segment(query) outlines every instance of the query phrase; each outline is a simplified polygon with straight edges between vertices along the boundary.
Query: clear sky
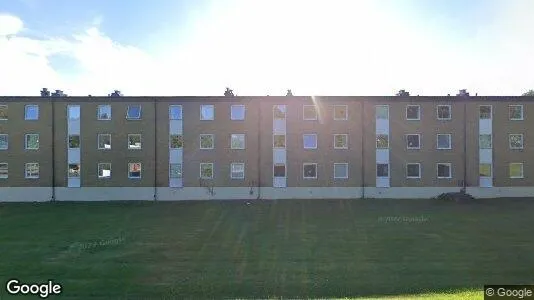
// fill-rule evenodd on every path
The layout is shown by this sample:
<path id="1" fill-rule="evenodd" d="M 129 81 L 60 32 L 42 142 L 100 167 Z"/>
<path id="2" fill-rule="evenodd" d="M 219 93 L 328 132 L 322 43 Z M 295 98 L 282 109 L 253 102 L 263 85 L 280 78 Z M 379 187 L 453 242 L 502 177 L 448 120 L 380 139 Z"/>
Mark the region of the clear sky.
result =
<path id="1" fill-rule="evenodd" d="M 284 95 L 287 89 L 292 89 L 295 95 L 391 95 L 400 89 L 406 89 L 413 95 L 439 95 L 454 94 L 461 88 L 480 95 L 519 95 L 529 89 L 534 89 L 534 0 L 207 0 L 0 0 L 0 95 L 39 95 L 40 88 L 61 89 L 70 95 L 106 95 L 117 88 L 127 95 L 222 95 L 226 86 L 233 88 L 238 95 Z"/>

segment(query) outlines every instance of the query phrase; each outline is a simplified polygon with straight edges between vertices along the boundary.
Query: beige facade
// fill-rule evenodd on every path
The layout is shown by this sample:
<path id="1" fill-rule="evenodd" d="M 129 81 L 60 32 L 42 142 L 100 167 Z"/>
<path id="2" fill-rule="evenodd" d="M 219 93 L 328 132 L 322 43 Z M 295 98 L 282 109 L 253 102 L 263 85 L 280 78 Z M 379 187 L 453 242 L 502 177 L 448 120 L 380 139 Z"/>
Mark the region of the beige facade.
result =
<path id="1" fill-rule="evenodd" d="M 480 196 L 527 196 L 534 193 L 534 168 L 528 158 L 534 153 L 534 133 L 528 132 L 534 121 L 529 115 L 534 103 L 532 97 L 418 97 L 77 97 L 55 98 L 27 97 L 0 97 L 0 201 L 32 201 L 31 188 L 36 188 L 43 201 L 48 200 L 127 200 L 131 197 L 142 200 L 223 199 L 328 198 L 390 197 L 395 198 L 425 197 L 465 187 Z M 285 119 L 279 122 L 274 120 L 272 108 L 276 105 L 286 106 Z M 79 106 L 79 117 L 68 117 L 71 106 Z M 385 115 L 377 119 L 377 105 Z M 275 134 L 286 136 L 275 144 Z M 285 172 L 274 168 L 285 163 Z"/>

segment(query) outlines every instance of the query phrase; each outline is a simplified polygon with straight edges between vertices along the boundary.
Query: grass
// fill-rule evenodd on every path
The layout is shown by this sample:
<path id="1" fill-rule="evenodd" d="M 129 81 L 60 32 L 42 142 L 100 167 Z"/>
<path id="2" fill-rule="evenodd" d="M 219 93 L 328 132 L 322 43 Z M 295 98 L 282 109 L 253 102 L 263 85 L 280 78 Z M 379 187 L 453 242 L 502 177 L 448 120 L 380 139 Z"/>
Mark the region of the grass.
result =
<path id="1" fill-rule="evenodd" d="M 63 294 L 58 298 L 75 299 L 289 298 L 440 299 L 483 299 L 482 286 L 486 284 L 525 284 L 534 282 L 534 241 L 532 237 L 534 201 L 530 199 L 494 199 L 472 204 L 438 203 L 434 200 L 380 200 L 253 201 L 249 206 L 244 201 L 161 203 L 76 203 L 0 204 L 0 281 L 2 285 L 11 277 L 26 282 L 45 282 L 50 278 L 63 285 Z M 3 287 L 0 291 L 0 299 L 10 299 Z"/>

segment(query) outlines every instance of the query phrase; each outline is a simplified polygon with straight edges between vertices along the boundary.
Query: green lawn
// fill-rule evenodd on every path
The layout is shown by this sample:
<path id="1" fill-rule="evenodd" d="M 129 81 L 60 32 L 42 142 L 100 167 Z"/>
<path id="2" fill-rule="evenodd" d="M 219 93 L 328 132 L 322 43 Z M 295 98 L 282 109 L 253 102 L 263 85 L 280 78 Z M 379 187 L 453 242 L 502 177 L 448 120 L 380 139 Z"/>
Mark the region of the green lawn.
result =
<path id="1" fill-rule="evenodd" d="M 12 299 L 6 294 L 5 284 L 11 277 L 26 282 L 45 282 L 50 278 L 63 285 L 63 295 L 58 298 L 79 299 L 285 298 L 330 298 L 455 299 L 482 299 L 482 285 L 487 284 L 525 284 L 534 282 L 534 199 L 494 199 L 471 204 L 438 203 L 433 200 L 381 200 L 252 201 L 249 206 L 244 201 L 160 203 L 76 203 L 0 204 L 0 299 Z"/>

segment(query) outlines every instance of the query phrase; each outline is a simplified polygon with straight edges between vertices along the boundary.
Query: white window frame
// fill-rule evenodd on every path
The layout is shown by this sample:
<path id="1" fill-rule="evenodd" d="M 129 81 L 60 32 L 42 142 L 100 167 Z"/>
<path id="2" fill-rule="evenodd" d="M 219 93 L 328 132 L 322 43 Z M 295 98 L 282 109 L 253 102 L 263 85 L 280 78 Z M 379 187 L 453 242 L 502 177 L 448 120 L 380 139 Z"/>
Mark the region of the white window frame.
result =
<path id="1" fill-rule="evenodd" d="M 421 164 L 419 163 L 406 163 L 406 178 L 411 179 L 420 179 L 421 177 Z M 418 176 L 410 176 L 408 173 L 408 165 L 417 165 L 418 167 Z"/>
<path id="2" fill-rule="evenodd" d="M 215 140 L 214 135 L 215 134 L 199 134 L 199 148 L 202 150 L 210 150 L 214 149 Z M 203 147 L 202 142 L 202 137 L 205 136 L 210 136 L 211 138 L 212 144 L 211 142 L 211 147 Z"/>
<path id="3" fill-rule="evenodd" d="M 452 134 L 441 133 L 437 133 L 439 134 L 436 134 L 436 149 L 439 150 L 451 150 L 452 148 Z M 439 136 L 448 136 L 449 146 L 447 147 L 440 147 L 439 142 Z"/>
<path id="4" fill-rule="evenodd" d="M 102 121 L 108 121 L 112 119 L 112 110 L 111 105 L 107 104 L 102 104 L 97 106 L 97 120 Z M 109 114 L 108 118 L 102 118 L 101 109 L 105 107 L 109 107 Z"/>
<path id="5" fill-rule="evenodd" d="M 508 166 L 509 172 L 509 177 L 513 179 L 520 179 L 524 178 L 524 163 L 509 163 L 509 168 Z M 519 176 L 512 176 L 511 172 L 510 171 L 512 165 L 520 165 L 521 167 L 521 175 Z"/>
<path id="6" fill-rule="evenodd" d="M 318 109 L 316 105 L 303 105 L 303 115 L 302 113 L 303 120 L 309 121 L 313 121 L 318 120 Z M 305 113 L 307 108 L 311 108 L 310 107 L 314 109 L 315 113 L 314 117 L 310 118 L 307 118 Z"/>
<path id="7" fill-rule="evenodd" d="M 452 177 L 452 164 L 450 163 L 437 163 L 436 166 L 436 174 L 438 179 L 451 179 Z M 449 169 L 449 173 L 448 177 L 443 177 L 439 176 L 439 165 L 444 165 L 448 166 Z"/>
<path id="8" fill-rule="evenodd" d="M 129 120 L 141 120 L 142 118 L 142 105 L 135 104 L 135 105 L 132 104 L 127 106 L 126 119 Z M 130 109 L 134 107 L 139 107 L 139 114 L 136 116 L 130 116 Z"/>
<path id="9" fill-rule="evenodd" d="M 304 134 L 302 135 L 303 141 L 303 149 L 317 149 L 318 147 L 318 138 L 316 133 L 312 133 L 310 134 Z M 315 146 L 306 146 L 305 139 L 305 137 L 314 137 L 315 141 Z"/>
<path id="10" fill-rule="evenodd" d="M 235 162 L 237 163 L 231 163 L 230 166 L 230 178 L 232 179 L 236 179 L 241 180 L 245 179 L 245 163 L 239 162 Z M 242 176 L 234 176 L 234 172 L 233 170 L 234 166 L 238 166 L 236 165 L 241 165 L 243 169 L 242 174 Z"/>
<path id="11" fill-rule="evenodd" d="M 30 162 L 32 163 L 25 163 L 25 178 L 28 179 L 38 179 L 40 175 L 40 167 L 39 163 L 35 162 Z M 28 175 L 28 169 L 29 165 L 36 165 L 38 170 L 37 175 Z"/>
<path id="12" fill-rule="evenodd" d="M 420 150 L 421 148 L 421 134 L 406 134 L 405 137 L 406 145 L 406 149 L 413 150 Z M 418 146 L 416 147 L 411 147 L 409 146 L 409 142 L 408 137 L 410 136 L 418 136 Z"/>
<path id="13" fill-rule="evenodd" d="M 333 105 L 333 119 L 337 121 L 341 121 L 348 120 L 348 105 Z M 336 118 L 336 108 L 341 108 L 339 107 L 343 107 L 345 112 L 345 116 L 342 118 Z"/>
<path id="14" fill-rule="evenodd" d="M 30 105 L 25 105 L 24 114 L 24 118 L 25 120 L 34 121 L 39 120 L 39 113 L 40 113 L 39 109 L 39 105 L 33 104 L 28 104 Z M 35 108 L 36 110 L 36 114 L 37 114 L 35 118 L 29 118 L 28 115 L 28 109 L 31 108 Z"/>
<path id="15" fill-rule="evenodd" d="M 287 145 L 287 134 L 273 134 L 273 149 L 286 149 Z M 284 136 L 284 146 L 282 147 L 275 146 L 275 136 Z"/>
<path id="16" fill-rule="evenodd" d="M 142 162 L 129 162 L 127 167 L 129 168 L 127 170 L 128 174 L 128 178 L 131 179 L 140 179 L 142 178 L 143 166 Z M 132 164 L 139 164 L 140 166 L 140 168 L 139 177 L 133 177 L 132 178 L 130 169 Z"/>
<path id="17" fill-rule="evenodd" d="M 107 133 L 99 133 L 97 136 L 97 149 L 100 150 L 111 150 L 112 146 L 111 139 L 111 134 Z M 100 146 L 101 137 L 102 139 L 105 136 L 109 136 L 109 148 L 101 147 Z"/>
<path id="18" fill-rule="evenodd" d="M 405 116 L 407 121 L 420 121 L 421 117 L 421 106 L 419 105 L 415 105 L 411 104 L 406 106 L 406 112 Z M 417 107 L 417 118 L 408 118 L 408 109 L 411 107 Z"/>
<path id="19" fill-rule="evenodd" d="M 241 104 L 242 105 L 231 105 L 230 112 L 230 119 L 236 121 L 244 121 L 246 117 L 246 106 Z M 243 118 L 237 118 L 234 113 L 234 109 L 238 109 L 238 108 L 242 109 L 243 113 Z"/>
<path id="20" fill-rule="evenodd" d="M 348 134 L 333 134 L 333 139 L 334 137 L 333 144 L 333 148 L 336 149 L 348 149 Z M 345 138 L 345 146 L 339 147 L 336 146 L 336 137 L 339 136 L 344 136 Z"/>
<path id="21" fill-rule="evenodd" d="M 183 177 L 183 163 L 169 163 L 169 178 L 176 179 L 182 179 Z M 174 176 L 172 173 L 172 166 L 175 165 L 179 165 L 180 167 L 180 176 Z"/>
<path id="22" fill-rule="evenodd" d="M 450 105 L 445 105 L 441 104 L 436 106 L 436 114 L 437 120 L 451 120 L 452 118 L 452 106 Z M 442 118 L 439 116 L 440 108 L 441 107 L 447 107 L 449 112 L 449 117 L 447 118 Z"/>
<path id="23" fill-rule="evenodd" d="M 67 166 L 67 178 L 80 178 L 81 176 L 81 164 L 79 163 L 69 163 Z M 78 176 L 71 176 L 70 167 L 71 165 L 75 165 L 78 166 Z"/>
<path id="24" fill-rule="evenodd" d="M 127 137 L 127 149 L 130 150 L 142 150 L 143 141 L 142 134 L 128 134 Z M 139 148 L 135 147 L 131 147 L 130 142 L 130 137 L 132 137 L 133 136 L 139 136 L 140 145 Z"/>
<path id="25" fill-rule="evenodd" d="M 213 179 L 214 177 L 214 163 L 200 163 L 199 166 L 199 173 L 200 179 Z M 211 177 L 203 177 L 202 174 L 202 166 L 204 165 L 211 165 L 211 173 L 212 171 Z"/>
<path id="26" fill-rule="evenodd" d="M 390 167 L 390 163 L 376 163 L 375 166 L 375 174 L 377 178 L 390 178 L 391 172 Z M 387 165 L 388 175 L 386 176 L 378 176 L 378 165 Z"/>
<path id="27" fill-rule="evenodd" d="M 8 150 L 9 148 L 9 135 L 7 134 L 0 134 L 0 137 L 4 137 L 5 135 L 5 139 L 6 143 L 5 148 L 0 148 L 0 152 L 2 150 Z"/>
<path id="28" fill-rule="evenodd" d="M 0 179 L 8 179 L 9 177 L 9 163 L 5 162 L 0 162 L 0 169 L 4 166 L 5 166 L 6 174 L 4 175 L 0 174 Z"/>
<path id="29" fill-rule="evenodd" d="M 3 109 L 4 109 L 8 112 L 5 114 L 8 115 L 4 118 L 0 118 L 0 121 L 7 121 L 9 118 L 9 109 L 8 105 L 0 105 L 0 110 Z"/>
<path id="30" fill-rule="evenodd" d="M 231 134 L 231 136 L 230 145 L 232 150 L 242 150 L 246 149 L 246 138 L 245 134 Z M 242 138 L 242 147 L 234 147 L 234 142 L 233 144 L 234 138 Z"/>
<path id="31" fill-rule="evenodd" d="M 184 145 L 183 136 L 183 134 L 169 134 L 169 149 L 183 149 Z M 172 137 L 174 136 L 181 136 L 181 143 L 182 143 L 181 147 L 173 147 L 172 142 Z"/>
<path id="32" fill-rule="evenodd" d="M 375 119 L 388 120 L 389 120 L 390 114 L 389 105 L 375 105 Z M 385 108 L 387 112 L 387 118 L 379 118 L 378 113 L 378 109 L 381 108 Z"/>
<path id="33" fill-rule="evenodd" d="M 390 149 L 390 141 L 389 134 L 376 134 L 375 145 L 376 149 Z M 387 147 L 378 147 L 378 137 L 381 136 L 387 136 Z"/>
<path id="34" fill-rule="evenodd" d="M 39 150 L 40 146 L 40 142 L 39 140 L 40 138 L 38 133 L 31 133 L 29 134 L 25 134 L 24 142 L 25 146 L 25 150 Z M 36 148 L 29 148 L 28 145 L 28 138 L 31 136 L 37 136 L 37 140 L 38 140 Z"/>
<path id="35" fill-rule="evenodd" d="M 80 120 L 81 118 L 81 109 L 80 105 L 67 105 L 67 116 L 69 121 L 73 121 Z M 78 111 L 78 117 L 72 117 L 71 114 L 71 109 L 77 109 Z"/>
<path id="36" fill-rule="evenodd" d="M 106 163 L 98 163 L 97 166 L 97 178 L 100 179 L 110 179 L 112 175 L 112 164 L 110 163 L 104 162 Z M 108 176 L 102 176 L 100 175 L 101 165 L 109 165 L 109 169 L 110 175 Z M 128 172 L 129 174 L 129 169 Z"/>
<path id="37" fill-rule="evenodd" d="M 491 120 L 493 115 L 493 109 L 492 105 L 479 105 L 479 119 L 486 119 Z M 488 107 L 490 108 L 490 112 L 488 113 L 490 113 L 489 118 L 480 118 L 482 117 L 481 114 L 481 108 L 484 107 Z"/>
<path id="38" fill-rule="evenodd" d="M 287 118 L 287 107 L 286 105 L 276 104 L 277 105 L 273 105 L 273 120 L 286 120 Z M 284 117 L 282 118 L 277 118 L 275 112 L 277 109 L 284 113 Z"/>
<path id="39" fill-rule="evenodd" d="M 493 176 L 493 167 L 492 163 L 479 163 L 479 177 L 483 177 L 488 178 Z M 487 176 L 480 174 L 480 167 L 483 165 L 489 165 L 490 167 L 490 172 L 489 176 Z"/>
<path id="40" fill-rule="evenodd" d="M 332 164 L 334 165 L 333 171 L 334 179 L 348 179 L 349 177 L 349 164 L 347 163 L 336 163 Z M 345 166 L 346 172 L 346 176 L 344 177 L 337 177 L 336 174 L 336 166 Z"/>
<path id="41" fill-rule="evenodd" d="M 210 104 L 205 104 L 207 105 L 200 105 L 200 120 L 205 121 L 213 121 L 215 117 L 215 109 L 214 105 Z M 211 117 L 209 118 L 204 118 L 202 112 L 203 112 L 203 108 L 211 108 Z"/>
<path id="42" fill-rule="evenodd" d="M 302 171 L 303 177 L 303 179 L 317 179 L 318 177 L 318 164 L 316 163 L 303 163 Z M 305 171 L 305 167 L 307 166 L 314 166 L 315 168 L 315 176 L 313 177 L 306 177 Z"/>
<path id="43" fill-rule="evenodd" d="M 509 120 L 514 121 L 523 121 L 524 119 L 524 107 L 525 106 L 516 104 L 517 105 L 509 105 Z M 511 109 L 514 107 L 520 107 L 521 111 L 521 117 L 519 118 L 512 118 L 511 111 Z"/>
<path id="44" fill-rule="evenodd" d="M 519 150 L 524 148 L 524 135 L 522 134 L 509 134 L 509 146 L 510 150 Z M 519 147 L 513 147 L 512 144 L 512 136 L 520 136 L 521 138 L 521 146 Z"/>
<path id="45" fill-rule="evenodd" d="M 183 109 L 182 105 L 169 105 L 169 120 L 183 120 Z M 173 109 L 177 109 L 175 108 L 179 108 L 180 112 L 180 113 L 179 117 L 175 118 L 172 113 Z"/>

